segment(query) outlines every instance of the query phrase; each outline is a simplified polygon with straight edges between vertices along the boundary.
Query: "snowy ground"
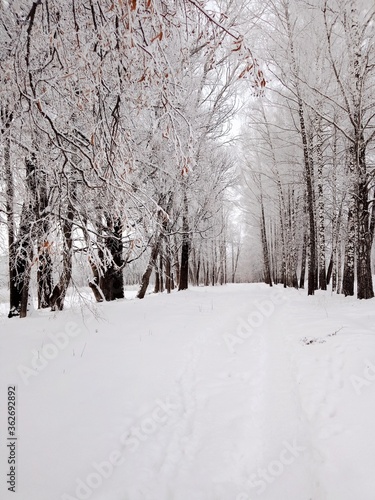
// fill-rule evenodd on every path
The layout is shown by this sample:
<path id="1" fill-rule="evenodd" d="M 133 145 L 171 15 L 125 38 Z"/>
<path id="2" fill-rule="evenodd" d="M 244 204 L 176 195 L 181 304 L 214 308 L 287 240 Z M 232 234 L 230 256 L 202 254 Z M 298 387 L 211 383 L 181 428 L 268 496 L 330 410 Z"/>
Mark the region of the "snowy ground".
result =
<path id="1" fill-rule="evenodd" d="M 61 313 L 35 312 L 27 320 L 1 318 L 0 355 L 0 431 L 1 499 L 40 500 L 311 500 L 375 500 L 375 300 L 363 301 L 324 293 L 308 298 L 305 292 L 253 284 L 197 289 L 171 295 L 147 296 L 145 300 L 128 300 L 94 306 L 95 315 L 88 311 L 83 315 L 73 307 Z M 6 418 L 7 387 L 17 385 L 16 494 L 7 491 L 8 456 Z"/>

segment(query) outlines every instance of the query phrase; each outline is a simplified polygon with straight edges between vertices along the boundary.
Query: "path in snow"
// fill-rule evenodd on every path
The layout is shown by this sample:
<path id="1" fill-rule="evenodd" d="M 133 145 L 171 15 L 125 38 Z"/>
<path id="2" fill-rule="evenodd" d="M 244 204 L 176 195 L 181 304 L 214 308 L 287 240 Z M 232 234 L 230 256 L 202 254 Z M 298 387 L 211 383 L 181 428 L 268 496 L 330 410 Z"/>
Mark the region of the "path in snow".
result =
<path id="1" fill-rule="evenodd" d="M 7 384 L 18 384 L 18 500 L 357 500 L 374 500 L 375 434 L 373 430 L 375 390 L 375 308 L 372 301 L 358 301 L 321 293 L 310 299 L 302 292 L 255 284 L 195 289 L 170 295 L 148 296 L 144 301 L 128 300 L 96 306 L 99 321 L 72 310 L 57 314 L 37 313 L 23 321 L 2 321 L 7 328 L 0 338 L 1 393 L 5 394 Z M 80 333 L 24 383 L 18 369 L 20 365 L 29 366 L 36 352 L 39 361 L 52 337 L 63 331 L 69 321 L 73 321 Z M 6 448 L 1 446 L 0 457 L 3 472 L 6 465 Z M 12 497 L 0 483 L 0 498 Z M 114 452 L 118 458 L 116 464 L 107 468 Z M 0 419 L 5 423 L 5 407 L 0 406 Z"/>
<path id="2" fill-rule="evenodd" d="M 142 455 L 133 472 L 137 475 L 138 465 L 143 471 L 129 500 L 147 499 L 152 500 L 212 500 L 293 499 L 304 500 L 325 498 L 315 476 L 313 445 L 310 440 L 309 429 L 300 404 L 298 392 L 291 368 L 285 335 L 286 325 L 279 322 L 280 316 L 285 316 L 285 298 L 275 303 L 272 297 L 281 295 L 262 286 L 254 286 L 244 294 L 244 289 L 232 289 L 232 296 L 227 293 L 217 294 L 214 318 L 210 318 L 212 326 L 202 330 L 189 347 L 184 364 L 177 377 L 174 398 L 180 409 L 171 423 L 143 445 Z"/>

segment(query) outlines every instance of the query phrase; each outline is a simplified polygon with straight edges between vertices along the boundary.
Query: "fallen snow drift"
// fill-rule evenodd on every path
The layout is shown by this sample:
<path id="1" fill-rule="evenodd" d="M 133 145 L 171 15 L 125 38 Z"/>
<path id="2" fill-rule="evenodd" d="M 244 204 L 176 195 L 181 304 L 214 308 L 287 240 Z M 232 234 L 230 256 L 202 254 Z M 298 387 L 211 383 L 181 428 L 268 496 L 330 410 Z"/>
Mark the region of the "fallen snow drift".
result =
<path id="1" fill-rule="evenodd" d="M 93 311 L 80 312 L 73 307 L 61 313 L 35 312 L 27 320 L 1 318 L 0 456 L 2 476 L 0 498 L 28 500 L 247 500 L 374 500 L 375 482 L 375 331 L 375 300 L 363 301 L 322 292 L 307 298 L 306 292 L 254 284 L 207 288 L 194 288 L 185 292 L 148 296 L 142 301 L 135 299 L 95 305 Z M 8 490 L 7 388 L 17 385 L 16 495 Z"/>

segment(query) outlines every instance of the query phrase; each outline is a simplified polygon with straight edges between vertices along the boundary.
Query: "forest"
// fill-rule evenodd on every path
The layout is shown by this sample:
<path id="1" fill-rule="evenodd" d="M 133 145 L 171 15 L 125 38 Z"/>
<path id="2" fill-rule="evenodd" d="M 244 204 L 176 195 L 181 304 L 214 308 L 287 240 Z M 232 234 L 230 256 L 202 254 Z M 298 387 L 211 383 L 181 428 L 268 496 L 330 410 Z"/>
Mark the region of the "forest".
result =
<path id="1" fill-rule="evenodd" d="M 187 289 L 189 285 L 221 285 L 228 282 L 257 281 L 304 289 L 309 296 L 319 289 L 364 299 L 374 298 L 372 278 L 372 248 L 375 226 L 375 4 L 370 0 L 86 0 L 0 0 L 0 221 L 1 259 L 6 261 L 10 317 L 26 317 L 33 290 L 40 309 L 62 310 L 69 287 L 89 286 L 96 302 L 122 299 L 127 284 L 138 285 L 137 298 L 141 300 L 150 288 L 156 293 Z"/>

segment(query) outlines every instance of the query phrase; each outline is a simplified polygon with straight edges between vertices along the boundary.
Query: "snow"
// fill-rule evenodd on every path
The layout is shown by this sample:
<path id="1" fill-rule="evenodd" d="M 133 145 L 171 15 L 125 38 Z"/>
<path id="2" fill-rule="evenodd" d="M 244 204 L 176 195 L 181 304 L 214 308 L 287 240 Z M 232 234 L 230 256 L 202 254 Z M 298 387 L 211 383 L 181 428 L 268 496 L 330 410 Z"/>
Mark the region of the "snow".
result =
<path id="1" fill-rule="evenodd" d="M 60 313 L 34 311 L 29 318 L 22 320 L 1 318 L 0 355 L 1 378 L 0 429 L 1 499 L 42 500 L 252 500 L 373 500 L 375 485 L 374 421 L 375 413 L 375 300 L 361 301 L 325 292 L 307 298 L 306 292 L 256 284 L 242 284 L 219 287 L 202 287 L 171 294 L 149 295 L 142 301 L 133 298 L 106 304 L 93 304 L 82 312 L 72 299 L 69 309 Z M 6 401 L 8 385 L 17 385 L 17 494 L 7 492 Z"/>

